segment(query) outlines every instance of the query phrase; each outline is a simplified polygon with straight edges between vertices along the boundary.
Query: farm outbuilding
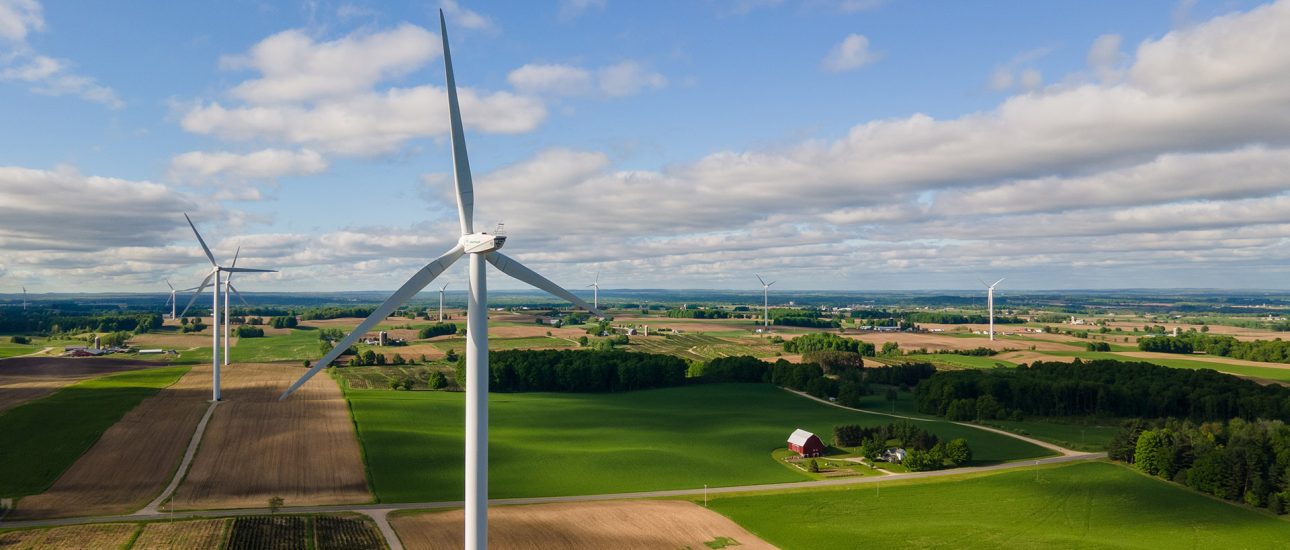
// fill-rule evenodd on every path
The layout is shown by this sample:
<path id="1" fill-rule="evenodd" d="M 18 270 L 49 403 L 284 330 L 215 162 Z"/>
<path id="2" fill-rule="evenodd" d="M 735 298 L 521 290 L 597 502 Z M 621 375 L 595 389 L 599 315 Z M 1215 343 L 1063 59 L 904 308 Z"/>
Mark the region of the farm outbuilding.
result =
<path id="1" fill-rule="evenodd" d="M 801 429 L 796 429 L 788 439 L 788 448 L 803 457 L 817 457 L 822 455 L 825 450 L 825 446 L 819 437 L 812 433 Z"/>

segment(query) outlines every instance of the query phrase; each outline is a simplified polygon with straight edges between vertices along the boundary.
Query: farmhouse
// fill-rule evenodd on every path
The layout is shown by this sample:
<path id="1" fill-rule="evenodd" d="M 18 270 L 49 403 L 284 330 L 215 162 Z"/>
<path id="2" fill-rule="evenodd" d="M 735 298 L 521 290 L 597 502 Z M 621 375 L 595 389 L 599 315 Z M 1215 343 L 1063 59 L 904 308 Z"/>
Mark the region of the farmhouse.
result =
<path id="1" fill-rule="evenodd" d="M 892 463 L 903 463 L 907 453 L 904 448 L 894 448 L 892 449 L 888 449 L 883 452 L 879 458 L 879 460 Z"/>
<path id="2" fill-rule="evenodd" d="M 801 429 L 796 429 L 787 440 L 789 449 L 797 453 L 803 457 L 817 457 L 823 454 L 825 447 L 819 437 L 812 433 Z"/>

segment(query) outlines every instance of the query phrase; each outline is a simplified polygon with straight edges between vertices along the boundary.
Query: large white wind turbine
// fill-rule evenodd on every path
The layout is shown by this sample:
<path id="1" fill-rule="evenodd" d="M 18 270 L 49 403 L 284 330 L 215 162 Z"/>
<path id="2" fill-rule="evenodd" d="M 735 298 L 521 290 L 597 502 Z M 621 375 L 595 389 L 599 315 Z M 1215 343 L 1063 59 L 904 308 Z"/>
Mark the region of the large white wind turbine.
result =
<path id="1" fill-rule="evenodd" d="M 176 319 L 176 311 L 177 303 L 176 294 L 179 292 L 186 292 L 198 290 L 201 287 L 195 287 L 183 289 L 176 289 L 168 280 L 164 280 L 170 289 L 169 299 L 168 299 L 167 304 L 171 306 L 171 320 Z"/>
<path id="2" fill-rule="evenodd" d="M 988 292 L 988 299 L 987 297 L 989 313 L 989 339 L 994 342 L 994 304 L 993 293 L 996 286 L 1005 279 L 1001 278 L 992 284 L 986 283 L 982 280 L 982 284 L 987 286 Z"/>
<path id="3" fill-rule="evenodd" d="M 445 293 L 448 283 L 444 283 L 439 290 L 439 307 L 438 322 L 441 323 L 444 321 L 444 297 Z"/>
<path id="4" fill-rule="evenodd" d="M 769 332 L 768 297 L 768 290 L 771 285 L 775 284 L 776 281 L 772 281 L 768 284 L 761 278 L 759 274 L 755 274 L 763 286 L 764 296 L 764 331 Z"/>
<path id="5" fill-rule="evenodd" d="M 240 268 L 234 266 L 224 267 L 219 265 L 189 217 L 185 214 L 187 220 L 212 267 L 211 271 L 197 288 L 184 313 L 186 313 L 207 286 L 212 286 L 212 330 L 213 344 L 212 349 L 213 383 L 212 395 L 215 402 L 221 400 L 220 343 L 220 315 L 221 273 L 252 272 L 275 272 L 275 270 Z"/>
<path id="6" fill-rule="evenodd" d="M 507 275 L 587 309 L 599 317 L 600 312 L 568 291 L 498 251 L 506 241 L 506 237 L 474 231 L 473 222 L 474 193 L 444 18 L 441 10 L 440 18 L 450 123 L 450 142 L 452 150 L 460 228 L 461 234 L 455 246 L 422 268 L 298 380 L 285 391 L 280 399 L 284 399 L 333 361 L 358 339 L 425 287 L 464 255 L 469 255 L 469 279 L 467 309 L 465 456 L 465 547 L 472 550 L 487 548 L 487 449 L 488 408 L 487 397 L 489 373 L 486 280 L 485 261 Z"/>
<path id="7" fill-rule="evenodd" d="M 598 292 L 599 288 L 598 281 L 599 274 L 597 270 L 594 280 L 592 284 L 588 285 L 589 288 L 593 288 L 593 307 L 598 308 Z"/>
<path id="8" fill-rule="evenodd" d="M 230 296 L 235 294 L 243 304 L 249 306 L 249 304 L 239 291 L 232 285 L 233 271 L 225 279 L 224 302 L 224 316 L 223 321 L 224 325 L 223 344 L 223 364 L 228 366 L 230 354 L 229 352 L 230 332 L 231 323 L 230 320 Z M 236 251 L 233 261 L 230 267 L 235 268 L 240 254 L 240 246 Z"/>

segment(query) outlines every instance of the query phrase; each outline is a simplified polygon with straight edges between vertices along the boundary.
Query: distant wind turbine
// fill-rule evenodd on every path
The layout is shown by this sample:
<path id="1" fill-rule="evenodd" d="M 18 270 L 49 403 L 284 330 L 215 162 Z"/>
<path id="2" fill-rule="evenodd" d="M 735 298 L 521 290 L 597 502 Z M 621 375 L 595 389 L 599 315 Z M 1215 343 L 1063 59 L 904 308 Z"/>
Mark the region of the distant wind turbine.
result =
<path id="1" fill-rule="evenodd" d="M 24 285 L 22 288 L 23 292 L 23 310 L 26 311 L 27 309 L 27 290 Z"/>
<path id="2" fill-rule="evenodd" d="M 755 274 L 763 286 L 764 296 L 764 331 L 769 332 L 768 295 L 768 290 L 771 285 L 775 284 L 776 281 L 774 281 L 767 283 L 761 278 L 759 274 Z"/>
<path id="3" fill-rule="evenodd" d="M 275 270 L 240 268 L 234 266 L 224 267 L 219 265 L 189 217 L 185 214 L 187 220 L 212 267 L 211 271 L 197 288 L 184 313 L 185 314 L 208 285 L 212 287 L 212 333 L 213 343 L 212 350 L 213 382 L 212 395 L 214 401 L 221 401 L 220 342 L 220 315 L 221 273 L 254 272 L 276 272 Z"/>
<path id="4" fill-rule="evenodd" d="M 452 151 L 461 236 L 455 246 L 422 268 L 281 395 L 282 400 L 297 390 L 309 379 L 332 362 L 360 337 L 372 329 L 400 306 L 414 296 L 464 255 L 469 255 L 469 280 L 467 302 L 465 426 L 465 547 L 472 550 L 487 548 L 488 448 L 488 340 L 486 280 L 486 262 L 508 275 L 600 315 L 599 311 L 568 291 L 498 251 L 507 240 L 504 236 L 473 231 L 474 193 L 444 17 L 441 9 L 440 17 L 450 128 L 450 143 Z"/>
<path id="5" fill-rule="evenodd" d="M 170 290 L 169 297 L 167 304 L 171 306 L 172 311 L 170 316 L 171 320 L 176 319 L 176 309 L 177 303 L 176 294 L 179 292 L 186 292 L 199 290 L 199 287 L 194 287 L 183 289 L 176 289 L 167 279 L 165 281 Z"/>
<path id="6" fill-rule="evenodd" d="M 594 282 L 587 287 L 593 288 L 593 307 L 598 308 L 598 292 L 599 288 L 598 281 L 599 274 L 597 270 L 595 275 Z"/>
<path id="7" fill-rule="evenodd" d="M 994 333 L 994 300 L 993 295 L 995 287 L 1005 279 L 1002 278 L 991 284 L 980 281 L 987 287 L 988 291 L 989 326 L 989 338 L 992 342 L 995 340 Z"/>
<path id="8" fill-rule="evenodd" d="M 448 283 L 445 283 L 439 290 L 439 311 L 438 320 L 441 324 L 444 320 L 444 297 L 445 293 Z"/>
<path id="9" fill-rule="evenodd" d="M 230 295 L 236 295 L 244 305 L 249 306 L 248 302 L 232 284 L 233 273 L 231 271 L 225 280 L 224 305 L 224 320 L 223 364 L 228 366 L 230 354 L 229 349 L 231 320 L 230 319 Z M 236 267 L 237 261 L 240 254 L 240 247 L 237 248 L 231 267 Z"/>

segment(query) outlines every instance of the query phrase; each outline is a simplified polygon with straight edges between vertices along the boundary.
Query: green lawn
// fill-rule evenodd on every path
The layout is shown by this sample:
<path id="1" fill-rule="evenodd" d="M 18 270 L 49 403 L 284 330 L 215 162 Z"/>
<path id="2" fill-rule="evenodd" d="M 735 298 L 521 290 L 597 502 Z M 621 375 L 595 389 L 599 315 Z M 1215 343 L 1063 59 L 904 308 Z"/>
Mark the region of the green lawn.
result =
<path id="1" fill-rule="evenodd" d="M 1072 357 L 1078 357 L 1082 359 L 1106 359 L 1136 362 L 1146 362 L 1168 367 L 1193 370 L 1208 369 L 1244 376 L 1277 381 L 1290 382 L 1290 364 L 1286 368 L 1264 367 L 1230 364 L 1205 361 L 1190 360 L 1185 358 L 1175 359 L 1142 358 L 1123 355 L 1112 352 L 1040 352 L 1048 355 Z"/>
<path id="2" fill-rule="evenodd" d="M 230 346 L 230 361 L 235 362 L 262 362 L 285 361 L 301 362 L 306 359 L 313 361 L 321 358 L 317 329 L 293 329 L 288 334 L 278 335 L 267 335 L 266 337 L 238 339 L 235 345 Z"/>
<path id="3" fill-rule="evenodd" d="M 830 438 L 833 425 L 851 423 L 873 425 L 889 423 L 893 419 L 830 407 L 764 384 L 723 384 L 691 386 L 614 394 L 490 394 L 490 495 L 494 497 L 550 496 L 800 481 L 808 479 L 774 462 L 770 453 L 783 446 L 791 430 L 800 427 Z M 463 395 L 459 393 L 347 390 L 375 492 L 381 503 L 459 499 L 463 493 Z M 1047 456 L 1049 451 L 1009 437 L 935 420 L 924 425 L 944 439 L 967 437 L 979 461 L 992 462 Z"/>
<path id="4" fill-rule="evenodd" d="M 785 549 L 880 548 L 1286 548 L 1290 541 L 1290 522 L 1259 512 L 1224 503 L 1167 482 L 1146 477 L 1121 466 L 1100 462 L 1074 464 L 1040 469 L 1038 479 L 1032 469 L 957 479 L 939 478 L 821 490 L 745 496 L 717 496 L 709 500 L 709 507 L 727 516 L 770 543 Z"/>
<path id="5" fill-rule="evenodd" d="M 24 404 L 0 414 L 0 490 L 0 497 L 11 497 L 43 492 L 78 458 L 94 444 L 104 431 L 145 398 L 172 384 L 188 371 L 188 367 L 166 367 L 122 373 L 80 382 L 64 388 L 47 397 Z"/>
<path id="6" fill-rule="evenodd" d="M 1005 367 L 1017 367 L 1016 363 L 985 356 L 972 356 L 953 354 L 910 354 L 902 357 L 910 361 L 924 361 L 939 365 L 945 365 L 951 367 L 973 369 L 994 368 L 1001 365 Z"/>

